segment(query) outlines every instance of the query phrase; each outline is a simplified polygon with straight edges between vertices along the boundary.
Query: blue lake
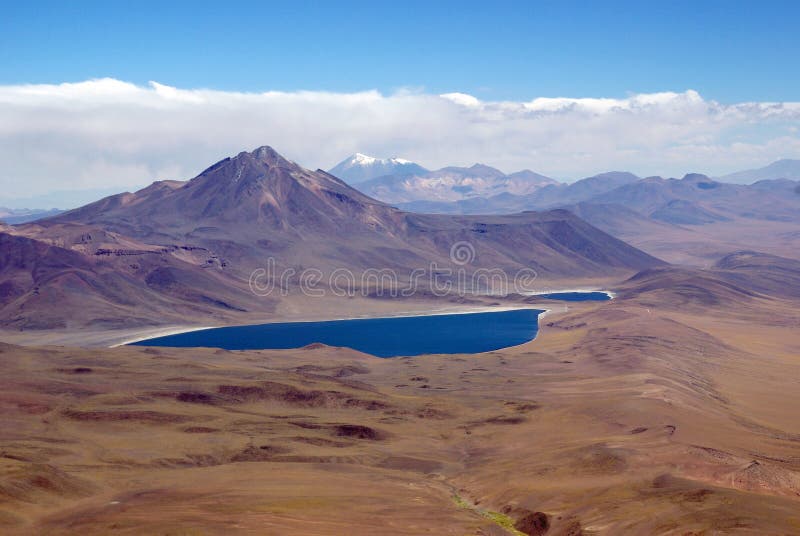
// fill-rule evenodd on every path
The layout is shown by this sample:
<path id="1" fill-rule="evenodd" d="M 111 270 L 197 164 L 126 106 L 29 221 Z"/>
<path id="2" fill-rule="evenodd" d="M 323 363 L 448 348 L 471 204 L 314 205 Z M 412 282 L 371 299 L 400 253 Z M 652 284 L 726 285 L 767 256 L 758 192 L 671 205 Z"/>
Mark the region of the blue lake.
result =
<path id="1" fill-rule="evenodd" d="M 407 356 L 442 353 L 479 353 L 521 344 L 534 339 L 538 330 L 538 315 L 543 311 L 530 309 L 480 313 L 345 320 L 314 322 L 296 322 L 214 328 L 143 340 L 132 344 L 143 346 L 189 347 L 213 347 L 231 350 L 296 348 L 317 342 L 333 346 L 350 347 L 380 357 Z"/>
<path id="2" fill-rule="evenodd" d="M 522 344 L 535 338 L 538 331 L 538 317 L 542 310 L 532 309 L 520 309 L 508 311 L 424 316 L 396 317 L 310 322 L 294 322 L 213 328 L 148 339 L 130 344 L 142 346 L 185 347 L 210 347 L 230 350 L 283 349 L 299 348 L 317 342 L 333 346 L 348 347 L 380 357 L 411 356 L 425 354 L 452 354 L 485 352 Z M 564 292 L 539 295 L 539 297 L 567 301 L 595 301 L 611 299 L 605 292 Z"/>

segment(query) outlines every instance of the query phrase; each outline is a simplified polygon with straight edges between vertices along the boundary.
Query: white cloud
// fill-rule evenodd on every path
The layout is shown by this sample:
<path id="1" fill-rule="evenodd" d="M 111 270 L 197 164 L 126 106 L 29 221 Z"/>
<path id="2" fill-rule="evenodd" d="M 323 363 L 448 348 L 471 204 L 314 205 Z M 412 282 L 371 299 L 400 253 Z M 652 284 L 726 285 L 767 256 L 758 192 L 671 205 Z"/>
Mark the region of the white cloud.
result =
<path id="1" fill-rule="evenodd" d="M 480 107 L 481 101 L 472 95 L 461 93 L 455 92 L 457 93 L 450 93 L 439 95 L 443 98 L 451 101 L 456 104 L 471 108 Z"/>
<path id="2" fill-rule="evenodd" d="M 744 103 L 725 105 L 704 98 L 694 91 L 630 95 L 626 98 L 538 98 L 525 102 L 487 102 L 463 93 L 434 95 L 405 90 L 389 96 L 373 91 L 346 94 L 314 91 L 252 93 L 176 88 L 153 82 L 144 87 L 111 78 L 66 84 L 0 86 L 0 157 L 4 163 L 0 179 L 1 197 L 27 197 L 56 190 L 118 187 L 122 190 L 164 178 L 188 179 L 220 158 L 267 143 L 305 167 L 330 167 L 349 154 L 361 152 L 378 156 L 398 155 L 431 167 L 486 163 L 507 171 L 528 168 L 559 178 L 576 178 L 611 169 L 626 169 L 642 175 L 659 174 L 677 176 L 691 170 L 717 174 L 764 165 L 781 157 L 800 157 L 800 103 Z"/>

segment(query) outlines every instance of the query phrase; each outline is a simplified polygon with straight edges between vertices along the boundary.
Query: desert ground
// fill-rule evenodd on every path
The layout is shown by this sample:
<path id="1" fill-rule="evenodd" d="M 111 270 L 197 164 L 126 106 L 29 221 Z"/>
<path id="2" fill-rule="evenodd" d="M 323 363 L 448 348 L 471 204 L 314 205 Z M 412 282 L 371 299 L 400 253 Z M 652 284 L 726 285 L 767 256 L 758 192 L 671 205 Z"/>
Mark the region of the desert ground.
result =
<path id="1" fill-rule="evenodd" d="M 800 2 L 669 2 L 490 2 L 123 2 L 30 0 L 0 5 L 0 536 L 800 536 L 800 31 Z"/>
<path id="2" fill-rule="evenodd" d="M 449 534 L 468 535 L 691 534 L 800 534 L 800 351 L 798 299 L 773 292 L 752 292 L 689 272 L 664 272 L 619 283 L 615 301 L 574 303 L 543 318 L 538 338 L 524 345 L 484 354 L 381 359 L 347 349 L 315 345 L 297 350 L 232 352 L 214 349 L 31 347 L 1 345 L 0 532 L 7 534 Z"/>

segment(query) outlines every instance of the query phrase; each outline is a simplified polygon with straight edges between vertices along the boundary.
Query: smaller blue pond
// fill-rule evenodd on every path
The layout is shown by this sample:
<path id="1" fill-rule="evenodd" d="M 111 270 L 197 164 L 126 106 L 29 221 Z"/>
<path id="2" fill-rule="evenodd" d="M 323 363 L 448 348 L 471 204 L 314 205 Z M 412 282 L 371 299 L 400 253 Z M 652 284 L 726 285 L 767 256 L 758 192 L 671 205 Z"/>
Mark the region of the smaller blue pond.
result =
<path id="1" fill-rule="evenodd" d="M 537 295 L 537 297 L 565 301 L 606 301 L 611 299 L 611 296 L 607 292 L 596 291 L 584 292 L 576 291 L 574 292 L 560 292 Z"/>

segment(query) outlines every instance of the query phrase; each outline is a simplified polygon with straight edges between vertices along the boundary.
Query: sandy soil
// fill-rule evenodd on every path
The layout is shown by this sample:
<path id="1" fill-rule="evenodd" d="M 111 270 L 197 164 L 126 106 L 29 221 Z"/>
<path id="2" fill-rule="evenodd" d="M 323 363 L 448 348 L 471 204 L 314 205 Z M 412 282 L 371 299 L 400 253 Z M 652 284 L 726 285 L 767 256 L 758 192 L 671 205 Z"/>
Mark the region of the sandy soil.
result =
<path id="1" fill-rule="evenodd" d="M 7 534 L 486 534 L 610 534 L 800 534 L 800 388 L 800 351 L 798 303 L 754 296 L 744 308 L 685 303 L 664 293 L 658 307 L 648 299 L 625 296 L 609 302 L 573 303 L 567 313 L 555 311 L 543 322 L 539 338 L 528 344 L 487 354 L 379 359 L 349 350 L 316 345 L 299 350 L 231 352 L 211 349 L 0 347 L 0 532 Z"/>

